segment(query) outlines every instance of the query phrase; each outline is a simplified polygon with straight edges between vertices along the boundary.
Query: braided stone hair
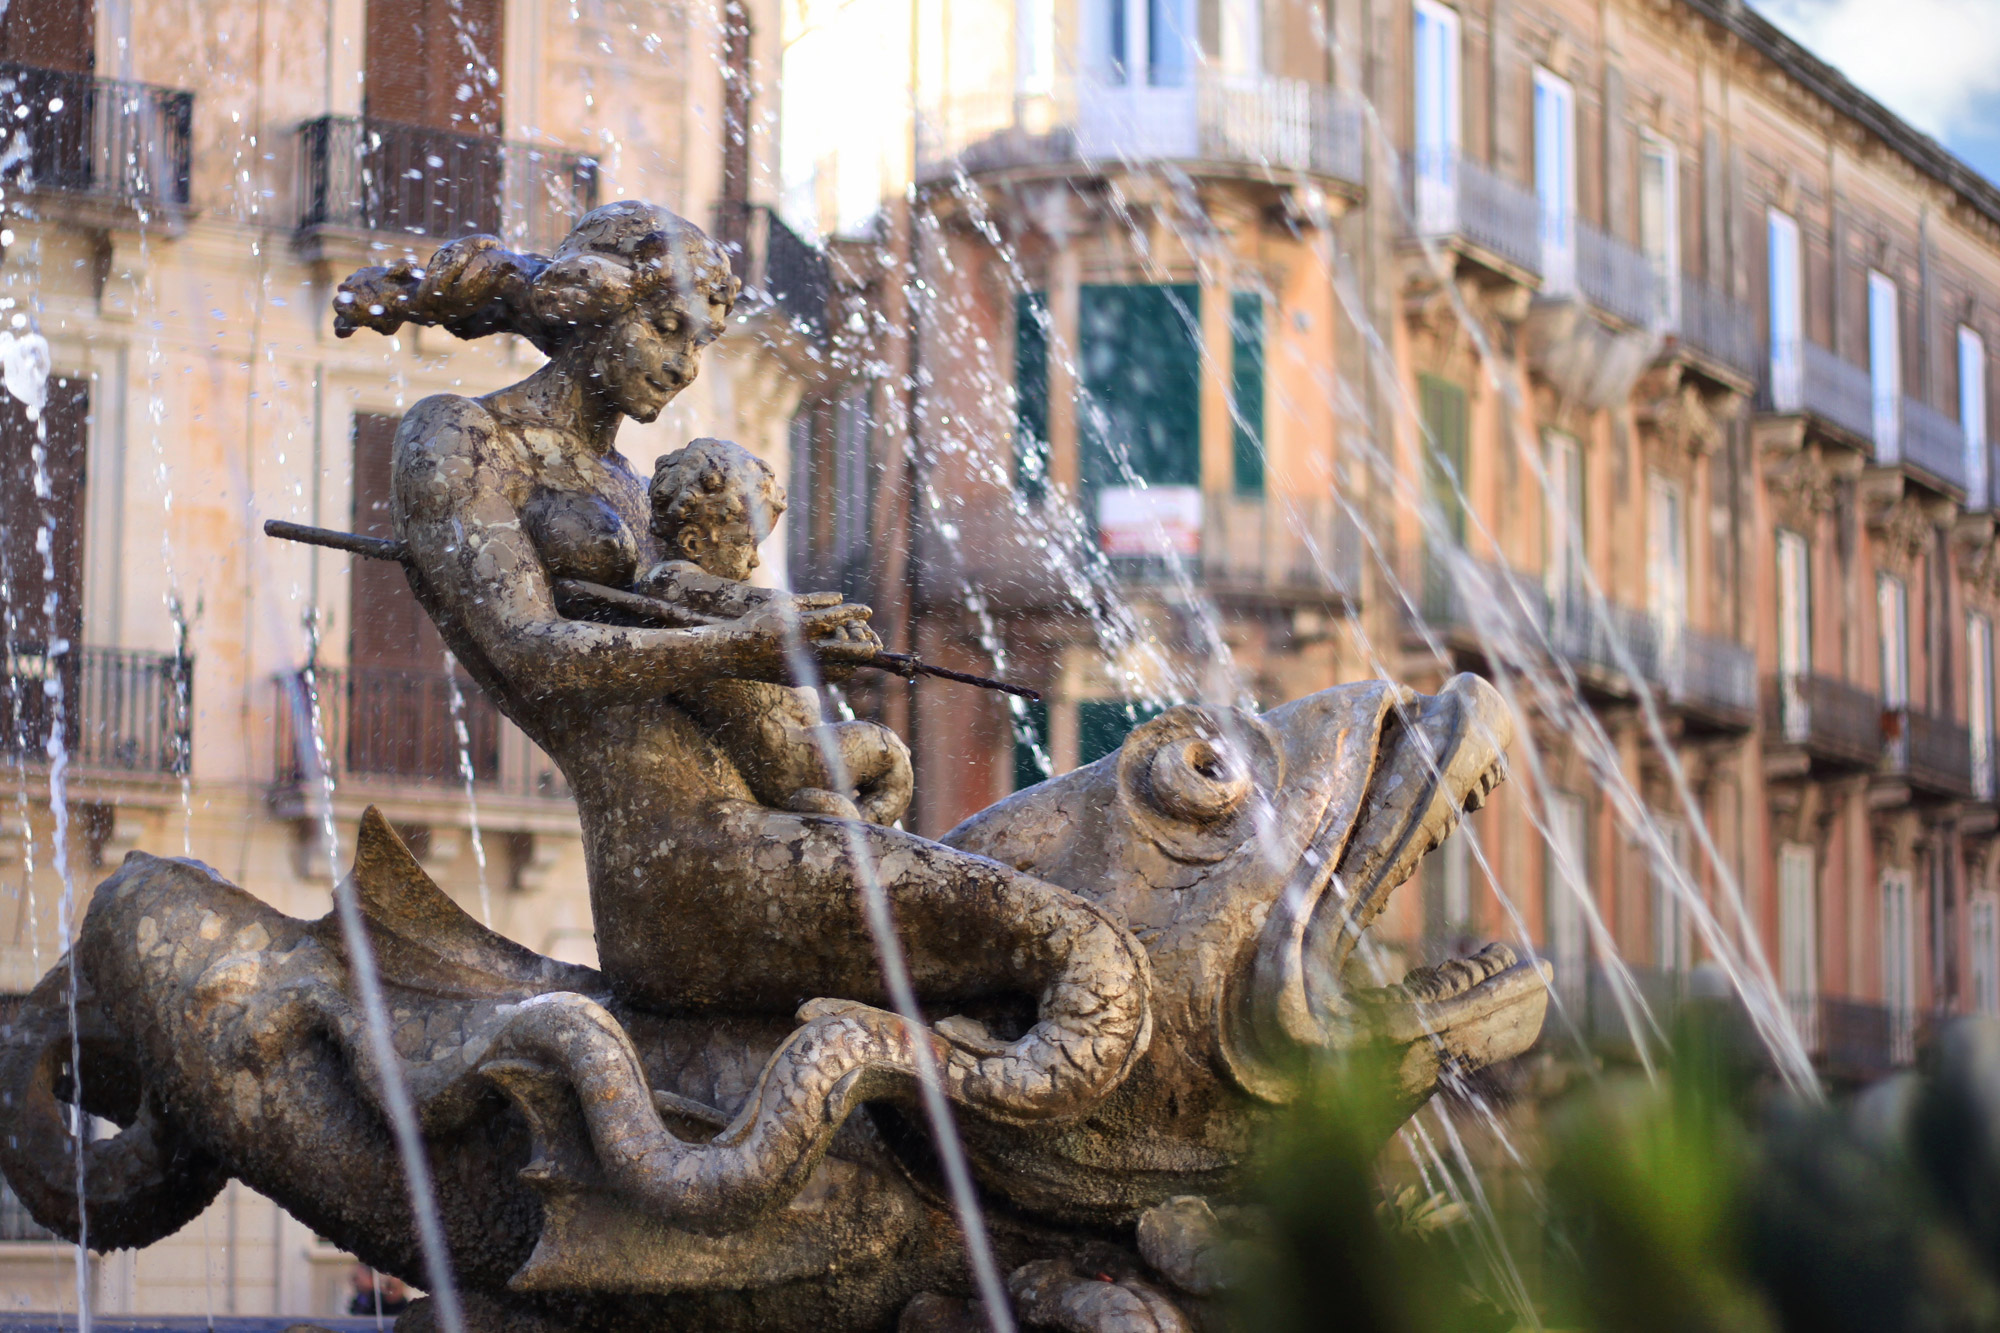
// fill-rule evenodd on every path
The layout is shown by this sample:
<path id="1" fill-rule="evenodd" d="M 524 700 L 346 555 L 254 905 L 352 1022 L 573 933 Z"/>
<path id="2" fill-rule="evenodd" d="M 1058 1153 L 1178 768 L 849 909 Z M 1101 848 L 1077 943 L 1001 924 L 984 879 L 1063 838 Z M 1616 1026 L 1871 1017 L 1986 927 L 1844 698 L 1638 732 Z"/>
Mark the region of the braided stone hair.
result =
<path id="1" fill-rule="evenodd" d="M 512 252 L 491 235 L 471 235 L 444 245 L 422 266 L 409 259 L 357 271 L 340 284 L 335 300 L 335 335 L 345 338 L 361 327 L 392 335 L 405 324 L 438 326 L 464 340 L 513 331 L 550 356 L 593 329 L 605 327 L 660 290 L 670 291 L 683 309 L 696 299 L 732 306 L 741 287 L 721 249 L 695 225 L 664 208 L 635 200 L 620 200 L 594 210 L 581 219 L 550 256 Z"/>

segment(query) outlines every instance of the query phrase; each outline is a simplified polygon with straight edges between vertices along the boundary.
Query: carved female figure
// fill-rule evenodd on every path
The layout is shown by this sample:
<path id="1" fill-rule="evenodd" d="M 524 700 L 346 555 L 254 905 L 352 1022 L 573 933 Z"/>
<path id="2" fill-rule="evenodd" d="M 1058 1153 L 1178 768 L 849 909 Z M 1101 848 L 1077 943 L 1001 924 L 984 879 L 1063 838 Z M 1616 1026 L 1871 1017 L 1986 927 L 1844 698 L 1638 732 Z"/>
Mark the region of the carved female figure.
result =
<path id="1" fill-rule="evenodd" d="M 938 1039 L 950 1095 L 983 1115 L 1014 1122 L 1062 1116 L 1097 1102 L 1129 1069 L 1148 1039 L 1148 961 L 1133 937 L 1097 906 L 1012 868 L 886 826 L 762 807 L 725 755 L 668 696 L 688 696 L 712 679 L 789 682 L 787 635 L 800 635 L 821 666 L 838 671 L 878 650 L 865 607 L 810 598 L 719 625 L 687 629 L 626 628 L 564 618 L 551 588 L 563 576 L 621 587 L 663 557 L 649 531 L 646 486 L 614 448 L 620 420 L 651 421 L 696 375 L 701 350 L 722 333 L 738 288 L 721 252 L 695 227 L 660 207 L 623 200 L 587 215 L 547 262 L 475 236 L 443 248 L 428 266 L 363 270 L 340 289 L 337 330 L 435 324 L 465 338 L 511 330 L 550 356 L 527 380 L 479 398 L 437 395 L 410 409 L 397 435 L 393 496 L 413 586 L 456 656 L 503 710 L 559 763 L 577 794 L 602 971 L 622 1001 L 651 1010 L 786 1009 L 823 996 L 873 1004 L 884 995 L 879 962 L 862 913 L 861 877 L 875 875 L 889 899 L 917 991 L 935 1003 L 1006 992 L 1040 997 L 1036 1023 L 1016 1040 L 988 1039 L 963 1022 Z M 744 1186 L 790 1174 L 798 1164 L 739 1162 Z"/>

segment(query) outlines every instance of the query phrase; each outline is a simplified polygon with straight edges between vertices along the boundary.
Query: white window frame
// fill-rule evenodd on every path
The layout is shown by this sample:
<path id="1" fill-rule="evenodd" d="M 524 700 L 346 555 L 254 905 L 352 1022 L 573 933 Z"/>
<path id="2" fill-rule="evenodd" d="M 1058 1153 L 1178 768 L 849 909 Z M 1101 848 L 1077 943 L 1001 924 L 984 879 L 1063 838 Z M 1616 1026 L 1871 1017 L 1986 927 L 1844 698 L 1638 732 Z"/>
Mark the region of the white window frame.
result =
<path id="1" fill-rule="evenodd" d="M 1655 318 L 1658 329 L 1669 332 L 1679 330 L 1681 316 L 1678 153 L 1673 143 L 1650 131 L 1642 131 L 1639 182 L 1639 246 L 1652 268 L 1655 285 Z"/>
<path id="2" fill-rule="evenodd" d="M 1655 964 L 1663 972 L 1684 974 L 1694 963 L 1693 912 L 1682 896 L 1676 878 L 1685 878 L 1691 891 L 1695 889 L 1689 855 L 1690 844 L 1686 822 L 1674 817 L 1656 817 L 1655 825 L 1671 865 L 1662 864 L 1656 854 L 1651 869 Z"/>
<path id="3" fill-rule="evenodd" d="M 1967 614 L 1967 724 L 1970 735 L 1973 792 L 1976 799 L 1983 801 L 1993 799 L 1996 787 L 1994 765 L 1994 644 L 1992 620 L 1986 614 L 1974 611 Z"/>
<path id="4" fill-rule="evenodd" d="M 1884 710 L 1907 709 L 1910 701 L 1908 587 L 1899 576 L 1883 573 L 1878 575 L 1877 615 L 1880 650 L 1880 696 Z"/>
<path id="5" fill-rule="evenodd" d="M 1803 315 L 1799 236 L 1796 220 L 1773 208 L 1767 215 L 1768 302 L 1771 394 L 1775 411 L 1794 414 L 1803 408 Z"/>
<path id="6" fill-rule="evenodd" d="M 1589 895 L 1587 807 L 1582 796 L 1559 791 L 1550 793 L 1547 804 L 1550 840 L 1545 848 L 1545 897 L 1544 955 L 1555 966 L 1557 992 L 1573 1000 L 1585 994 L 1590 953 L 1587 914 L 1583 899 Z"/>
<path id="7" fill-rule="evenodd" d="M 1973 1012 L 1986 1015 L 2000 1015 L 2000 898 L 1990 891 L 1979 891 L 1970 895 L 1968 906 L 1968 931 L 1969 969 Z"/>
<path id="8" fill-rule="evenodd" d="M 1545 529 L 1546 541 L 1545 584 L 1557 617 L 1576 614 L 1583 584 L 1582 572 L 1586 556 L 1586 486 L 1584 460 L 1580 439 L 1561 430 L 1545 431 L 1545 467 L 1549 481 L 1545 501 Z"/>
<path id="9" fill-rule="evenodd" d="M 1666 674 L 1670 694 L 1678 694 L 1682 683 L 1682 655 L 1687 617 L 1687 549 L 1684 496 L 1679 482 L 1654 472 L 1648 476 L 1647 569 L 1647 607 L 1656 632 L 1659 661 Z"/>
<path id="10" fill-rule="evenodd" d="M 1985 346 L 1982 336 L 1971 328 L 1960 325 L 1956 337 L 1959 386 L 1959 418 L 1964 440 L 1968 483 L 1968 508 L 1979 512 L 1990 508 L 1992 484 L 1987 434 L 1988 414 Z"/>
<path id="11" fill-rule="evenodd" d="M 1805 741 L 1810 721 L 1803 686 L 1813 669 L 1812 640 L 1812 591 L 1810 546 L 1803 535 L 1784 528 L 1776 532 L 1778 624 L 1777 642 L 1781 713 L 1786 740 L 1796 743 Z"/>
<path id="12" fill-rule="evenodd" d="M 1795 1013 L 1816 1013 L 1816 1002 L 1820 996 L 1820 857 L 1808 843 L 1785 843 L 1778 848 L 1778 982 Z"/>
<path id="13" fill-rule="evenodd" d="M 1462 95 L 1460 17 L 1455 10 L 1434 0 L 1416 0 L 1413 23 L 1415 199 L 1416 222 L 1422 235 L 1447 235 L 1457 228 L 1457 173 L 1462 134 Z"/>
<path id="14" fill-rule="evenodd" d="M 1220 0 L 1219 61 L 1222 71 L 1227 75 L 1245 79 L 1255 79 L 1263 73 L 1263 0 Z"/>
<path id="15" fill-rule="evenodd" d="M 1576 241 L 1577 187 L 1575 94 L 1571 83 L 1544 67 L 1534 68 L 1533 120 L 1535 189 L 1540 215 L 1542 291 L 1558 296 L 1576 292 Z"/>
<path id="16" fill-rule="evenodd" d="M 1015 0 L 1015 37 L 1016 41 L 1015 94 L 1022 97 L 1049 96 L 1054 90 L 1055 0 Z"/>
<path id="17" fill-rule="evenodd" d="M 1913 876 L 1909 870 L 1885 870 L 1881 876 L 1882 999 L 1890 1014 L 1893 1058 L 1900 1063 L 1912 1058 L 1916 1004 L 1916 950 Z"/>
<path id="18" fill-rule="evenodd" d="M 1871 269 L 1868 274 L 1868 327 L 1872 433 L 1876 460 L 1893 463 L 1901 459 L 1901 412 L 1902 378 L 1898 287 L 1889 276 Z"/>

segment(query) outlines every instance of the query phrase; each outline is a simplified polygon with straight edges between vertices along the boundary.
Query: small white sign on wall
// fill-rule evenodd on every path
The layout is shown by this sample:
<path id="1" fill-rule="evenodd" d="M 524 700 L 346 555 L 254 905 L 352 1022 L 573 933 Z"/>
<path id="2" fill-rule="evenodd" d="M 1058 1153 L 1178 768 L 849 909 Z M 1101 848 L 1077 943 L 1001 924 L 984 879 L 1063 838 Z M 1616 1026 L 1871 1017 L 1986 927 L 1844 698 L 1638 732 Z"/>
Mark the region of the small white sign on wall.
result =
<path id="1" fill-rule="evenodd" d="M 1097 517 L 1100 546 L 1107 555 L 1117 557 L 1198 556 L 1200 552 L 1203 509 L 1201 491 L 1195 486 L 1166 486 L 1140 487 L 1104 487 L 1097 492 Z"/>

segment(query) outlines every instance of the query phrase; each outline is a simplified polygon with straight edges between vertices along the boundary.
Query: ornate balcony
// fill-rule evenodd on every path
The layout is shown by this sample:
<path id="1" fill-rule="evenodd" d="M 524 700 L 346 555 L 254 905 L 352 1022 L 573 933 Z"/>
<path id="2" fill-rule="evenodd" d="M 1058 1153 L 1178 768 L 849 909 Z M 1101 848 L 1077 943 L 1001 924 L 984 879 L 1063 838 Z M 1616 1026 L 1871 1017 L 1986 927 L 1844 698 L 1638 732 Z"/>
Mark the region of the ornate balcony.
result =
<path id="1" fill-rule="evenodd" d="M 1880 764 L 1884 751 L 1883 711 L 1877 694 L 1834 678 L 1808 673 L 1791 673 L 1768 678 L 1765 693 L 1765 725 L 1773 744 L 1799 746 L 1814 760 L 1835 767 L 1871 769 Z"/>
<path id="2" fill-rule="evenodd" d="M 1755 723 L 1758 701 L 1754 651 L 1732 640 L 1682 628 L 1675 636 L 1662 636 L 1661 683 L 1668 700 L 1690 718 L 1719 730 L 1739 731 L 1751 728 Z"/>
<path id="3" fill-rule="evenodd" d="M 1970 799 L 1978 788 L 1973 768 L 1973 748 L 1969 728 L 1950 719 L 1907 708 L 1886 711 L 1883 724 L 1886 738 L 1883 761 L 1884 772 L 1906 779 L 1911 787 L 1933 796 L 1950 799 Z"/>
<path id="4" fill-rule="evenodd" d="M 1578 287 L 1585 299 L 1600 312 L 1632 328 L 1652 328 L 1658 324 L 1662 308 L 1658 277 L 1650 261 L 1641 253 L 1592 226 L 1581 222 L 1576 225 L 1576 272 Z"/>
<path id="5" fill-rule="evenodd" d="M 286 673 L 275 680 L 274 807 L 286 817 L 305 817 L 323 798 L 313 785 L 329 775 L 337 789 L 371 798 L 456 808 L 464 803 L 468 767 L 475 793 L 481 800 L 514 798 L 517 802 L 570 802 L 570 791 L 558 768 L 467 679 L 455 681 L 442 672 L 364 667 Z M 317 699 L 318 744 L 312 730 Z"/>
<path id="6" fill-rule="evenodd" d="M 827 307 L 832 280 L 826 253 L 802 239 L 769 208 L 752 205 L 749 210 L 741 254 L 732 254 L 733 265 L 744 286 L 745 304 L 752 310 L 775 310 L 794 327 L 816 341 L 825 336 Z"/>
<path id="7" fill-rule="evenodd" d="M 1543 271 L 1540 203 L 1531 191 L 1496 175 L 1478 163 L 1462 157 L 1418 153 L 1403 162 L 1404 203 L 1413 235 L 1424 239 L 1455 242 L 1480 259 L 1531 282 L 1539 281 Z"/>
<path id="8" fill-rule="evenodd" d="M 1916 399 L 1904 398 L 1901 404 L 1901 462 L 1935 487 L 1961 494 L 1967 493 L 1968 484 L 1965 436 L 1958 423 Z"/>
<path id="9" fill-rule="evenodd" d="M 1807 340 L 1773 348 L 1771 362 L 1765 369 L 1759 405 L 1764 412 L 1785 416 L 1804 416 L 1848 442 L 1872 453 L 1875 445 L 1875 417 L 1871 382 L 1868 372 L 1841 359 L 1836 354 Z"/>
<path id="10" fill-rule="evenodd" d="M 0 109 L 8 135 L 0 177 L 35 193 L 70 197 L 120 209 L 175 212 L 189 205 L 193 93 L 10 62 L 0 62 Z"/>
<path id="11" fill-rule="evenodd" d="M 1679 304 L 1669 327 L 1677 343 L 1697 359 L 1729 374 L 1747 387 L 1757 381 L 1765 360 L 1753 312 L 1745 305 L 1726 296 L 1697 279 L 1683 273 L 1679 286 Z"/>
<path id="12" fill-rule="evenodd" d="M 598 203 L 599 173 L 595 158 L 541 146 L 372 119 L 329 115 L 300 126 L 301 185 L 298 231 L 309 235 L 326 229 L 416 235 L 438 243 L 471 233 L 491 233 L 518 247 L 547 250 L 560 240 L 574 222 Z"/>
<path id="13" fill-rule="evenodd" d="M 973 174 L 1012 169 L 1087 164 L 1135 165 L 1157 161 L 1303 173 L 1355 187 L 1363 176 L 1362 120 L 1356 100 L 1328 86 L 1303 80 L 1198 70 L 1177 86 L 1119 82 L 1098 75 L 1063 81 L 1050 93 L 1029 95 L 1005 93 L 956 97 L 921 117 L 917 162 L 921 179 L 941 179 L 961 170 Z"/>
<path id="14" fill-rule="evenodd" d="M 174 655 L 100 648 L 51 652 L 40 643 L 9 644 L 0 676 L 0 755 L 36 766 L 49 762 L 48 746 L 60 714 L 62 744 L 72 771 L 116 778 L 165 780 L 187 773 L 192 749 L 192 660 Z"/>

